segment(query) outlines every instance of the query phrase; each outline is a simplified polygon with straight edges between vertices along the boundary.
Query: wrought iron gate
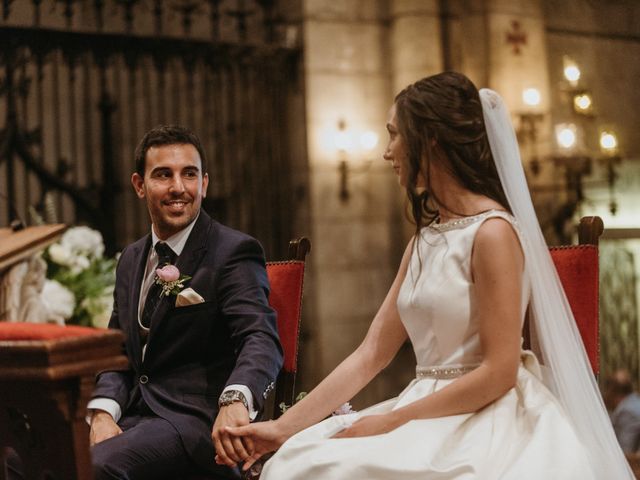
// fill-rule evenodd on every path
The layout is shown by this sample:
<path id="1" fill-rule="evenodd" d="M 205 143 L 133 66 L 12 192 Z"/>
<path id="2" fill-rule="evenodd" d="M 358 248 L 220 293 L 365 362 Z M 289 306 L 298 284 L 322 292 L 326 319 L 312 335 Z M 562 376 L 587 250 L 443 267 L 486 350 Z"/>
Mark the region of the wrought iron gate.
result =
<path id="1" fill-rule="evenodd" d="M 249 1 L 239 0 L 4 0 L 0 30 L 0 190 L 6 197 L 6 206 L 0 209 L 0 225 L 7 225 L 12 215 L 12 206 L 25 218 L 33 208 L 53 221 L 92 224 L 102 231 L 111 252 L 149 231 L 145 206 L 134 197 L 129 178 L 134 169 L 133 152 L 142 133 L 157 124 L 176 123 L 188 126 L 201 136 L 208 159 L 210 184 L 205 208 L 221 221 L 252 234 L 262 241 L 269 255 L 281 257 L 291 232 L 291 161 L 287 145 L 287 101 L 296 86 L 301 51 L 292 35 L 292 26 L 282 21 L 281 7 L 276 0 Z"/>

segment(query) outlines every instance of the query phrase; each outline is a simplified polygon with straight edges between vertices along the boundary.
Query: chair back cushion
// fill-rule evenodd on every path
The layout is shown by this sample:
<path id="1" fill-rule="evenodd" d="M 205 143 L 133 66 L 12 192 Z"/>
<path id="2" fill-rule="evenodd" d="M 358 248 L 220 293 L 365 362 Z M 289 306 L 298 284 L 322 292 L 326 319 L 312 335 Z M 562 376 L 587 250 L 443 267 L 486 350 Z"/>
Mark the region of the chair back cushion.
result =
<path id="1" fill-rule="evenodd" d="M 284 353 L 283 371 L 296 373 L 297 367 L 298 343 L 300 324 L 304 269 L 305 263 L 301 261 L 267 262 L 267 272 L 271 287 L 269 302 L 277 313 L 277 326 Z"/>
<path id="2" fill-rule="evenodd" d="M 593 245 L 576 245 L 550 248 L 550 252 L 570 305 L 595 375 L 599 373 L 599 284 L 598 251 L 597 247 Z"/>

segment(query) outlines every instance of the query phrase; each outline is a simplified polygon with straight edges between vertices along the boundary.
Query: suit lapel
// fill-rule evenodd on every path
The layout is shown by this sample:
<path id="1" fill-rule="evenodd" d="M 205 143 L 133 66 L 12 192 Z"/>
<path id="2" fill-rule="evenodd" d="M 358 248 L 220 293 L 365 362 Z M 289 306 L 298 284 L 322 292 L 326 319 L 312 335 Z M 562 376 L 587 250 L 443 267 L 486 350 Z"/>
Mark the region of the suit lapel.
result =
<path id="1" fill-rule="evenodd" d="M 133 255 L 137 260 L 132 277 L 131 294 L 129 304 L 129 328 L 128 335 L 132 343 L 131 347 L 134 353 L 133 358 L 140 364 L 142 355 L 138 317 L 141 288 L 147 261 L 149 250 L 151 246 L 151 236 L 150 234 L 145 237 L 133 245 Z"/>
<path id="2" fill-rule="evenodd" d="M 211 219 L 202 209 L 191 232 L 183 250 L 177 259 L 176 266 L 179 270 L 181 275 L 187 275 L 193 277 L 207 249 Z M 163 319 L 170 309 L 174 308 L 176 298 L 173 294 L 163 298 L 151 318 L 151 328 L 149 333 L 148 344 L 157 325 Z M 185 283 L 185 288 L 188 288 L 190 280 Z"/>

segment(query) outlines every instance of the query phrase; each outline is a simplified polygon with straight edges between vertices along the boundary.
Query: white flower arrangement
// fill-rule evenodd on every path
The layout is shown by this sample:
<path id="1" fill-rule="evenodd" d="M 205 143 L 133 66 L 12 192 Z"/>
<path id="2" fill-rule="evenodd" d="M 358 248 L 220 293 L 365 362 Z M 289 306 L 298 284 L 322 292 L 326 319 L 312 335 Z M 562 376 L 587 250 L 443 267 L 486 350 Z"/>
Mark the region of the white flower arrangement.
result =
<path id="1" fill-rule="evenodd" d="M 107 327 L 113 305 L 112 295 L 115 282 L 115 259 L 104 257 L 104 244 L 101 233 L 88 227 L 81 226 L 68 229 L 58 243 L 50 245 L 43 256 L 47 262 L 47 277 L 57 285 L 49 284 L 50 293 L 54 304 L 49 306 L 64 318 L 66 323 L 100 327 Z M 70 293 L 71 297 L 62 293 L 61 287 Z M 43 292 L 45 298 L 50 295 Z M 64 301 L 66 308 L 61 307 Z"/>
<path id="2" fill-rule="evenodd" d="M 53 314 L 64 319 L 70 318 L 73 314 L 76 304 L 75 295 L 58 281 L 46 279 L 44 284 L 41 296 L 42 300 Z"/>

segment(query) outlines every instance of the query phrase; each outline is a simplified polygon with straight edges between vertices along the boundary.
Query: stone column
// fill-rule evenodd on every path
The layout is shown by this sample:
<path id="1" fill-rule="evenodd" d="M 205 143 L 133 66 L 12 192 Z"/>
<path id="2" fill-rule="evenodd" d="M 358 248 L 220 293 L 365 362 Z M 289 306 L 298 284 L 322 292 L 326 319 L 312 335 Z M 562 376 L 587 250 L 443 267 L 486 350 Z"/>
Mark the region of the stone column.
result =
<path id="1" fill-rule="evenodd" d="M 408 85 L 425 76 L 441 72 L 443 67 L 443 57 L 441 37 L 441 24 L 438 0 L 390 0 L 390 44 L 393 72 L 392 83 L 394 94 L 400 91 Z"/>
<path id="2" fill-rule="evenodd" d="M 442 28 L 439 0 L 389 0 L 390 32 L 390 53 L 392 69 L 392 84 L 394 96 L 407 86 L 426 76 L 436 74 L 442 71 L 443 67 Z M 403 221 L 402 226 L 406 243 L 415 231 L 414 225 L 407 221 Z M 401 202 L 405 202 L 406 194 L 401 188 L 398 193 Z"/>
<path id="3" fill-rule="evenodd" d="M 336 2 L 328 0 L 305 0 L 304 5 L 304 36 L 308 150 L 310 166 L 311 215 L 313 250 L 310 259 L 308 286 L 315 306 L 314 325 L 307 324 L 308 337 L 304 361 L 301 390 L 310 388 L 327 374 L 361 342 L 393 279 L 402 250 L 401 229 L 397 226 L 402 217 L 397 182 L 389 166 L 382 158 L 386 137 L 385 125 L 392 98 L 386 3 L 351 0 Z M 344 122 L 345 132 L 353 134 L 354 148 L 341 154 L 333 141 L 340 122 Z M 367 152 L 357 145 L 358 133 L 371 130 L 379 136 L 378 144 Z M 347 199 L 340 199 L 339 159 L 347 160 Z"/>

